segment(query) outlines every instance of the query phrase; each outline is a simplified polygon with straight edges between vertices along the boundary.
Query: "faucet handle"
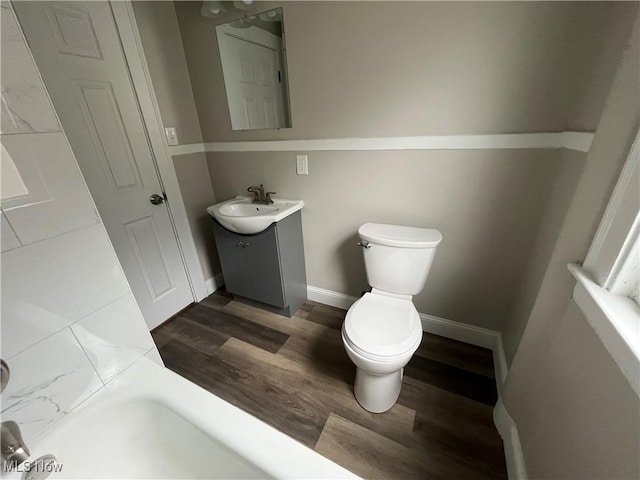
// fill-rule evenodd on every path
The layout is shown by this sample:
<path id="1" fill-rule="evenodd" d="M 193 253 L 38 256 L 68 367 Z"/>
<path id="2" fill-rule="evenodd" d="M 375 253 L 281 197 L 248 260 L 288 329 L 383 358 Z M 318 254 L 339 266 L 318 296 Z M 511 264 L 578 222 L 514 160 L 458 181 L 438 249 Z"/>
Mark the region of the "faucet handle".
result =
<path id="1" fill-rule="evenodd" d="M 8 384 L 10 377 L 10 370 L 8 364 L 2 359 L 0 359 L 0 394 L 5 389 L 7 384 Z"/>
<path id="2" fill-rule="evenodd" d="M 270 204 L 274 203 L 272 197 L 271 199 L 271 195 L 274 195 L 278 193 L 276 192 L 267 192 L 265 195 L 265 201 L 269 204 Z"/>
<path id="3" fill-rule="evenodd" d="M 24 462 L 29 457 L 30 453 L 22 437 L 18 424 L 13 421 L 6 421 L 1 423 L 1 430 L 0 434 L 1 440 L 1 451 L 2 457 L 6 463 L 18 465 Z"/>
<path id="4" fill-rule="evenodd" d="M 255 203 L 262 199 L 261 198 L 260 192 L 262 191 L 263 193 L 263 187 L 261 186 L 251 186 L 247 188 L 247 192 L 253 193 L 254 198 L 253 199 L 254 204 Z"/>

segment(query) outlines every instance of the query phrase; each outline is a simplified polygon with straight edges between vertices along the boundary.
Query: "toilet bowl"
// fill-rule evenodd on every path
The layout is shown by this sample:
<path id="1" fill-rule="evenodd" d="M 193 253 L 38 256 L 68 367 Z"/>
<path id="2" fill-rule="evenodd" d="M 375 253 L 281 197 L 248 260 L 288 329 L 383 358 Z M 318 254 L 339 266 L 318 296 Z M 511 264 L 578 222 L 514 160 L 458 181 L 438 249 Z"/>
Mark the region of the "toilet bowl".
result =
<path id="1" fill-rule="evenodd" d="M 443 238 L 438 230 L 369 223 L 359 227 L 360 244 L 363 248 L 368 281 L 373 288 L 353 304 L 347 313 L 342 329 L 343 343 L 348 356 L 357 368 L 353 394 L 363 408 L 374 413 L 381 413 L 390 409 L 397 401 L 402 385 L 403 370 L 419 346 L 422 338 L 422 329 L 419 315 L 411 300 L 412 296 L 423 289 L 437 246 Z"/>
<path id="2" fill-rule="evenodd" d="M 394 405 L 401 390 L 403 369 L 418 348 L 422 339 L 422 330 L 419 316 L 411 301 L 373 293 L 366 293 L 362 298 L 355 302 L 348 312 L 342 330 L 342 339 L 348 356 L 357 367 L 353 393 L 361 406 L 370 412 L 379 413 L 386 411 Z"/>

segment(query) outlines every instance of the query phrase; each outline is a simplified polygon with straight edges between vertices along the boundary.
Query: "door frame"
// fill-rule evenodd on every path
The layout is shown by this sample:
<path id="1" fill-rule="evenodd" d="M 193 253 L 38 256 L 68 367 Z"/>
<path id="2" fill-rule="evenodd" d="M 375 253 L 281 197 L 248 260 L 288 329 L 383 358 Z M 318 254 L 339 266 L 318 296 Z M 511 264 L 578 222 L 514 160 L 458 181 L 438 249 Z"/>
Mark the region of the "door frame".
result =
<path id="1" fill-rule="evenodd" d="M 112 10 L 135 93 L 138 99 L 142 120 L 147 130 L 152 154 L 161 185 L 168 198 L 167 205 L 171 222 L 194 299 L 196 303 L 212 293 L 208 291 L 180 189 L 172 159 L 163 133 L 164 127 L 143 48 L 141 39 L 130 0 L 109 2 Z"/>

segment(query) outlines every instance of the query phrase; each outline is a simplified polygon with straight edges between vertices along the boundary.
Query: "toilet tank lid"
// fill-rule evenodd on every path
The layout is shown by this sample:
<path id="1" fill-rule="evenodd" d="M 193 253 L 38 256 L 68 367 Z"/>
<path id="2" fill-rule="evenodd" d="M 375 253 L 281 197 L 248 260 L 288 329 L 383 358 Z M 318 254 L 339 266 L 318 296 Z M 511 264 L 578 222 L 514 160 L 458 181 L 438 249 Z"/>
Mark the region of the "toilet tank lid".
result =
<path id="1" fill-rule="evenodd" d="M 362 240 L 389 246 L 409 248 L 434 248 L 442 241 L 442 235 L 438 230 L 432 229 L 384 224 L 370 223 L 365 223 L 358 230 L 358 234 Z"/>

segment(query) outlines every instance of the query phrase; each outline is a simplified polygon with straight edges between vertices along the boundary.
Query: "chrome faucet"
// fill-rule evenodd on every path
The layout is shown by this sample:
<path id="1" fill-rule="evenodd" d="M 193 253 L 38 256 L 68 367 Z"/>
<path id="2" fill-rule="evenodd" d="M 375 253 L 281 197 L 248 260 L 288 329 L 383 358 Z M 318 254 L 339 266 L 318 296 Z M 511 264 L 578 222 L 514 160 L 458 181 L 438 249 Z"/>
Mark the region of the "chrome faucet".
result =
<path id="1" fill-rule="evenodd" d="M 263 185 L 262 184 L 258 186 L 250 186 L 246 191 L 253 193 L 254 197 L 251 203 L 255 203 L 268 205 L 274 203 L 271 196 L 277 193 L 275 192 L 269 192 L 265 193 Z"/>
<path id="2" fill-rule="evenodd" d="M 21 464 L 29 457 L 30 453 L 22 437 L 18 424 L 13 421 L 5 421 L 0 424 L 1 449 L 2 457 L 6 465 L 13 466 Z"/>
<path id="3" fill-rule="evenodd" d="M 5 421 L 0 424 L 0 449 L 5 466 L 11 468 L 22 463 L 29 457 L 30 453 L 22 437 L 18 424 L 13 421 Z M 5 361 L 0 359 L 0 393 L 5 389 L 10 377 L 10 370 Z"/>

